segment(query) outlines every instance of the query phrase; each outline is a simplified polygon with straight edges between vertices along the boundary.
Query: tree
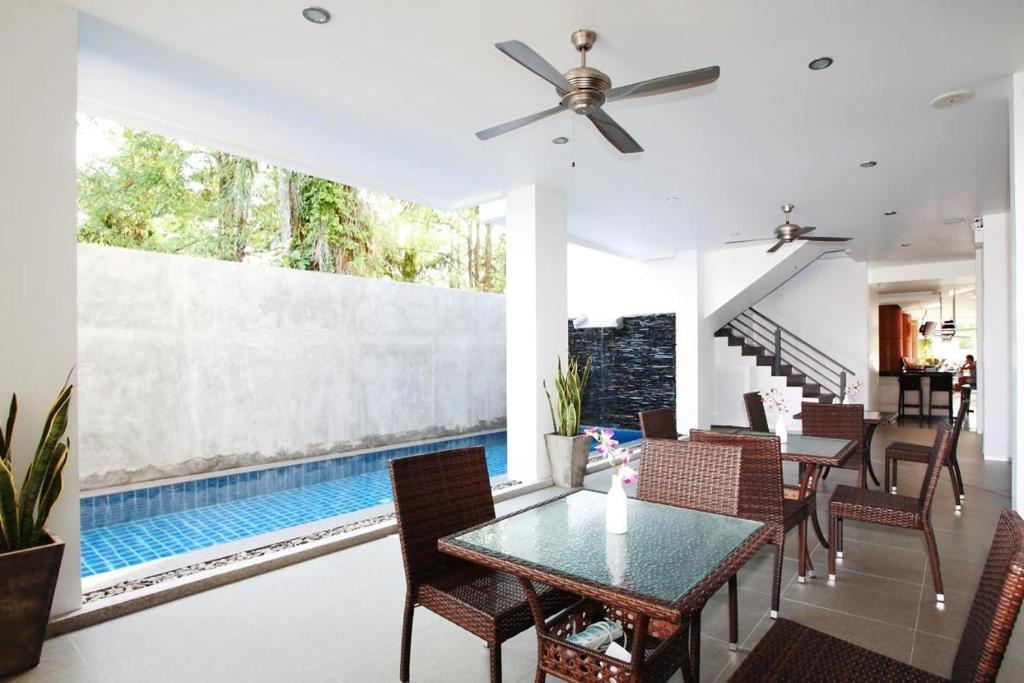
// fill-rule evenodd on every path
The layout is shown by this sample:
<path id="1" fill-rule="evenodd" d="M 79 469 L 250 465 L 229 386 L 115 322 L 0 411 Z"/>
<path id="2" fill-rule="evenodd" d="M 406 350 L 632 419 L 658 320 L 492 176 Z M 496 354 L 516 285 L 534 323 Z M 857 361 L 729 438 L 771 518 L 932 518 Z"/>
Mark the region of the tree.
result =
<path id="1" fill-rule="evenodd" d="M 235 261 L 252 260 L 302 269 L 341 273 L 416 283 L 501 292 L 504 287 L 504 237 L 479 219 L 478 210 L 441 211 L 233 155 L 180 142 L 151 133 L 118 126 L 118 151 L 79 169 L 79 239 L 85 242 L 211 257 Z"/>

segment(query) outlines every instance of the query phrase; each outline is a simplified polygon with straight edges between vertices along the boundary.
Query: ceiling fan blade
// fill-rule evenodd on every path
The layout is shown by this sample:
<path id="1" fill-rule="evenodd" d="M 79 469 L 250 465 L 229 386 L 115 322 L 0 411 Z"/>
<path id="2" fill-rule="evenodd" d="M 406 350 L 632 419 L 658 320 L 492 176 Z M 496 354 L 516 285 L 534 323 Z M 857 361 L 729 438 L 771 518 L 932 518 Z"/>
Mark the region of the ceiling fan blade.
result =
<path id="1" fill-rule="evenodd" d="M 766 252 L 768 253 L 774 253 L 780 249 L 783 245 L 787 243 L 785 240 L 780 240 Z"/>
<path id="2" fill-rule="evenodd" d="M 808 237 L 800 236 L 795 239 L 808 241 L 831 242 L 843 242 L 850 241 L 854 238 L 840 237 Z"/>
<path id="3" fill-rule="evenodd" d="M 517 40 L 512 40 L 494 44 L 496 48 L 512 59 L 550 83 L 563 93 L 571 91 L 572 87 L 564 75 L 531 48 Z"/>
<path id="4" fill-rule="evenodd" d="M 800 229 L 799 235 L 805 235 L 814 231 L 817 229 L 816 226 L 806 226 Z"/>
<path id="5" fill-rule="evenodd" d="M 765 238 L 761 238 L 741 240 L 737 240 L 725 242 L 724 244 L 737 244 L 755 242 L 768 241 L 778 239 L 774 237 L 767 237 Z"/>
<path id="6" fill-rule="evenodd" d="M 559 105 L 552 108 L 527 116 L 514 120 L 483 130 L 477 132 L 476 135 L 480 140 L 487 140 L 517 129 L 550 116 L 564 110 L 563 105 Z"/>
<path id="7" fill-rule="evenodd" d="M 704 68 L 665 76 L 613 88 L 606 92 L 606 100 L 611 101 L 629 98 L 662 94 L 704 85 L 715 82 L 720 77 L 720 68 L 716 66 Z"/>
<path id="8" fill-rule="evenodd" d="M 597 108 L 591 113 L 586 115 L 604 137 L 621 152 L 626 154 L 642 152 L 643 148 L 616 122 L 602 108 Z"/>

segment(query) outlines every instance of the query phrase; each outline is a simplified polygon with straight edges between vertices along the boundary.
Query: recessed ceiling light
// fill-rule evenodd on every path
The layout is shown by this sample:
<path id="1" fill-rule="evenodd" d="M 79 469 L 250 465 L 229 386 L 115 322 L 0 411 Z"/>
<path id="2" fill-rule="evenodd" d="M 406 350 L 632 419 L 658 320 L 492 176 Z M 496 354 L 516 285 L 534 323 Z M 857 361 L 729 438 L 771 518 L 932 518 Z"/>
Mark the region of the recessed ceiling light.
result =
<path id="1" fill-rule="evenodd" d="M 680 198 L 677 196 L 669 196 L 665 198 L 665 201 L 668 202 L 672 203 L 680 201 Z"/>
<path id="2" fill-rule="evenodd" d="M 966 222 L 966 219 L 962 217 L 950 217 L 942 221 L 944 225 L 949 225 L 949 226 L 962 224 Z"/>
<path id="3" fill-rule="evenodd" d="M 562 145 L 566 144 L 569 140 L 566 136 L 559 136 L 552 139 L 552 143 L 558 145 Z"/>
<path id="4" fill-rule="evenodd" d="M 808 64 L 808 68 L 816 71 L 825 69 L 829 67 L 833 64 L 833 59 L 829 57 L 820 57 L 813 60 Z"/>
<path id="5" fill-rule="evenodd" d="M 877 162 L 872 160 L 868 160 L 870 161 L 865 161 L 860 163 L 859 166 L 862 168 L 872 168 L 876 166 L 877 166 Z"/>
<path id="6" fill-rule="evenodd" d="M 966 89 L 947 92 L 931 100 L 930 105 L 935 108 L 940 109 L 945 109 L 957 106 L 963 104 L 972 99 L 974 95 L 973 91 Z"/>
<path id="7" fill-rule="evenodd" d="M 897 210 L 891 210 L 884 212 L 883 216 L 892 216 L 897 214 Z"/>
<path id="8" fill-rule="evenodd" d="M 911 243 L 903 243 L 899 246 L 901 246 L 901 248 L 906 248 L 911 247 Z"/>
<path id="9" fill-rule="evenodd" d="M 331 15 L 329 11 L 321 7 L 315 6 L 311 6 L 302 10 L 303 17 L 309 21 L 316 24 L 325 24 L 329 22 L 331 18 Z"/>

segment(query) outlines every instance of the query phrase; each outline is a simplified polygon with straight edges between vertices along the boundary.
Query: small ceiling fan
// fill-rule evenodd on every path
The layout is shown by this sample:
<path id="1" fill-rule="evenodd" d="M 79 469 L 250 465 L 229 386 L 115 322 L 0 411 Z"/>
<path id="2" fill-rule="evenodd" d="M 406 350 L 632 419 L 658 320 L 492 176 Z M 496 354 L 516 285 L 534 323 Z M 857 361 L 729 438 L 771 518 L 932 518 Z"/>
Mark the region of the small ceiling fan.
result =
<path id="1" fill-rule="evenodd" d="M 581 65 L 562 74 L 531 48 L 517 40 L 496 43 L 495 47 L 512 59 L 553 85 L 560 100 L 558 106 L 477 132 L 476 136 L 481 140 L 487 140 L 543 119 L 567 109 L 587 117 L 607 140 L 623 154 L 642 152 L 643 148 L 616 122 L 603 109 L 604 103 L 629 98 L 667 93 L 713 83 L 719 78 L 720 70 L 718 65 L 652 79 L 612 88 L 610 78 L 604 73 L 586 64 L 586 55 L 596 42 L 597 34 L 592 30 L 580 29 L 571 33 L 571 41 L 581 56 Z"/>
<path id="2" fill-rule="evenodd" d="M 774 253 L 784 245 L 799 240 L 825 242 L 845 242 L 853 240 L 847 237 L 836 237 L 806 236 L 818 228 L 811 226 L 802 227 L 790 221 L 790 214 L 795 208 L 794 204 L 786 203 L 781 206 L 785 216 L 785 222 L 776 227 L 774 237 L 740 240 L 726 242 L 726 244 L 733 244 L 772 240 L 777 240 L 776 244 L 767 250 L 767 253 Z"/>

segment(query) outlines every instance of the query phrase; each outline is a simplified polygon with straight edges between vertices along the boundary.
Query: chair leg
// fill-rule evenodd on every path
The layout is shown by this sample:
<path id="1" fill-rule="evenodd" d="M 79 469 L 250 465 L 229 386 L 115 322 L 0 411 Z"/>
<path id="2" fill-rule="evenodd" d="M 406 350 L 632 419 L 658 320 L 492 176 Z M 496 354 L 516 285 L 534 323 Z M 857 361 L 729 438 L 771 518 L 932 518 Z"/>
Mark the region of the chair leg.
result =
<path id="1" fill-rule="evenodd" d="M 535 683 L 546 683 L 546 672 L 538 668 L 538 669 L 535 675 Z"/>
<path id="2" fill-rule="evenodd" d="M 729 610 L 729 645 L 731 651 L 738 651 L 738 588 L 737 575 L 733 574 L 730 578 L 728 584 Z"/>
<path id="3" fill-rule="evenodd" d="M 840 517 L 836 521 L 837 535 L 837 542 L 838 544 L 836 556 L 841 559 L 844 555 L 844 519 Z"/>
<path id="4" fill-rule="evenodd" d="M 944 594 L 937 546 L 933 530 L 931 526 L 930 521 L 926 521 L 922 529 L 929 558 L 929 563 L 932 573 L 937 602 L 944 603 Z"/>
<path id="5" fill-rule="evenodd" d="M 798 583 L 805 583 L 807 572 L 807 556 L 806 552 L 807 522 L 806 517 L 798 524 L 798 546 L 799 560 Z M 773 585 L 772 608 L 771 617 L 777 617 L 781 577 L 781 569 L 783 565 L 784 547 L 784 538 L 783 542 L 778 545 L 776 553 L 775 580 Z"/>
<path id="6" fill-rule="evenodd" d="M 411 646 L 412 625 L 415 605 L 411 595 L 407 593 L 403 621 L 400 668 L 400 681 L 403 683 L 408 683 L 410 678 L 409 669 Z"/>
<path id="7" fill-rule="evenodd" d="M 891 482 L 891 474 L 892 460 L 888 456 L 885 458 L 884 473 L 884 486 L 883 490 L 888 493 L 892 493 Z"/>
<path id="8" fill-rule="evenodd" d="M 836 577 L 836 557 L 838 536 L 837 527 L 837 519 L 830 511 L 829 518 L 829 546 L 828 563 L 829 583 L 834 582 Z"/>
<path id="9" fill-rule="evenodd" d="M 961 504 L 965 499 L 964 481 L 960 470 L 958 460 L 955 453 L 951 453 L 951 458 L 957 477 L 957 485 Z"/>
<path id="10" fill-rule="evenodd" d="M 810 555 L 809 549 L 805 546 L 804 552 L 805 556 L 805 561 L 807 568 L 807 572 L 808 576 L 812 578 L 816 576 L 816 572 Z"/>
<path id="11" fill-rule="evenodd" d="M 890 492 L 895 494 L 898 490 L 898 474 L 899 460 L 893 458 L 892 465 L 892 488 Z"/>
<path id="12" fill-rule="evenodd" d="M 690 617 L 689 637 L 690 669 L 693 681 L 700 681 L 700 660 L 701 638 L 701 613 L 698 609 Z"/>
<path id="13" fill-rule="evenodd" d="M 947 467 L 950 477 L 951 485 L 954 497 L 954 508 L 956 512 L 960 512 L 962 508 L 961 504 L 958 480 L 957 473 L 951 460 L 947 460 Z"/>
<path id="14" fill-rule="evenodd" d="M 823 480 L 827 479 L 828 475 L 831 470 L 831 468 L 826 466 L 823 470 L 822 477 L 821 475 L 821 480 Z"/>
<path id="15" fill-rule="evenodd" d="M 501 683 L 502 676 L 501 671 L 501 644 L 499 643 L 489 644 L 491 683 Z"/>

